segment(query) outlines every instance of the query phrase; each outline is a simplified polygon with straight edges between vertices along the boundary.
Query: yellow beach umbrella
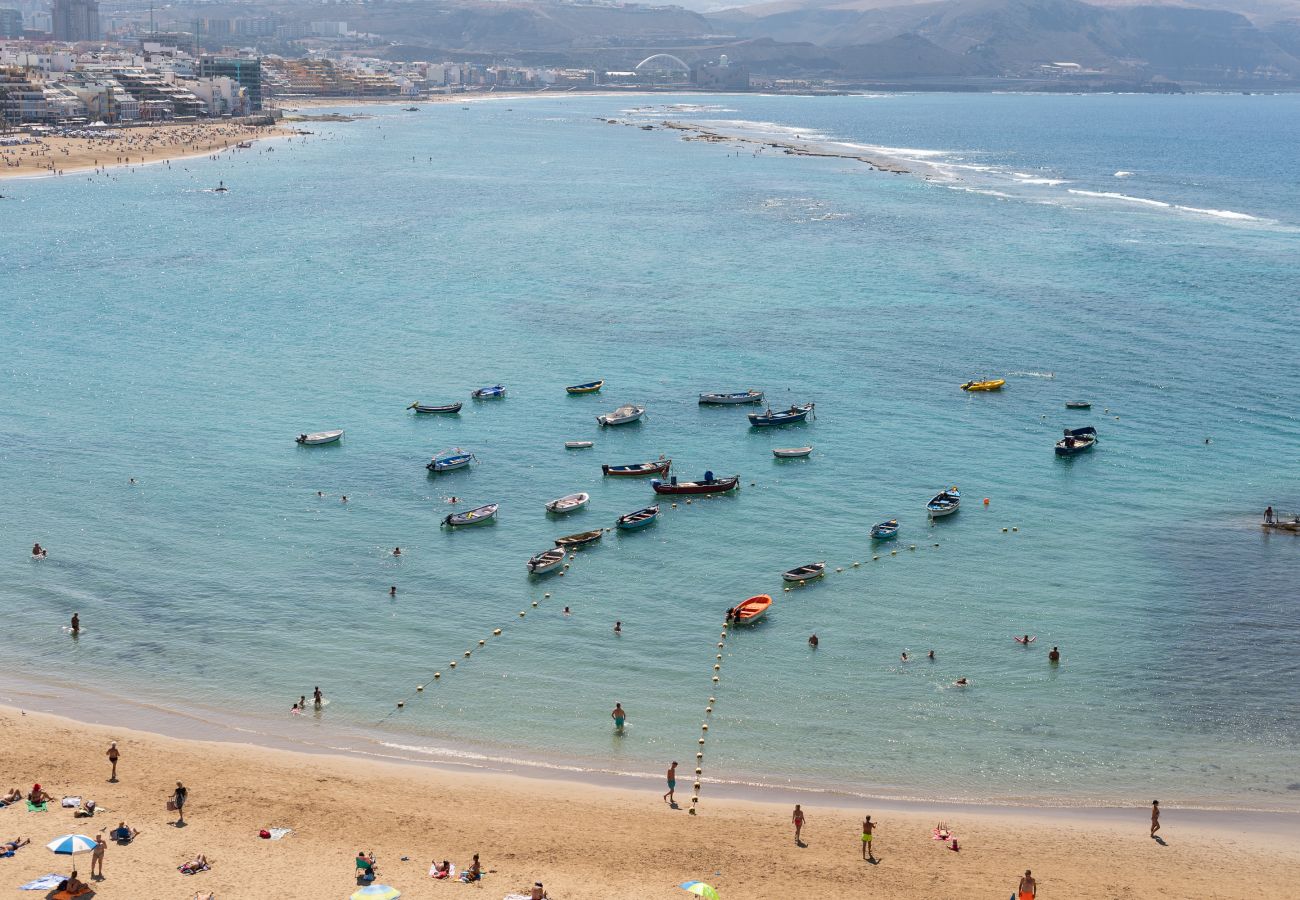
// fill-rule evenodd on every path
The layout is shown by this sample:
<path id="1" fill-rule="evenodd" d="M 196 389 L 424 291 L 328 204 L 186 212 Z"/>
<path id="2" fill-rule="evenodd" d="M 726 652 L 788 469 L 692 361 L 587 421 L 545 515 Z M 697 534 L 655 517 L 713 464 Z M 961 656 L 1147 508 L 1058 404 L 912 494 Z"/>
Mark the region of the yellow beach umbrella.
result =
<path id="1" fill-rule="evenodd" d="M 395 900 L 400 897 L 400 892 L 392 886 L 372 884 L 359 889 L 351 895 L 351 900 Z"/>
<path id="2" fill-rule="evenodd" d="M 696 881 L 681 883 L 680 887 L 685 890 L 708 900 L 719 900 L 719 896 L 716 890 L 711 886 L 705 883 Z"/>

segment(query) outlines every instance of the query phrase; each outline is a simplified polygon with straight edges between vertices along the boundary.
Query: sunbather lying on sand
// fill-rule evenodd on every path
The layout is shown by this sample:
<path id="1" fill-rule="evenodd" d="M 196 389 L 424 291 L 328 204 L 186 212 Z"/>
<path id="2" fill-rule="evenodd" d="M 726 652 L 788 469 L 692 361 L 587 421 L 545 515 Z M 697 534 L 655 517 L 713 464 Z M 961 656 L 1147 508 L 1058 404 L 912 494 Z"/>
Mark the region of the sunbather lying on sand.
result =
<path id="1" fill-rule="evenodd" d="M 7 804 L 21 801 L 23 798 L 21 791 L 15 787 L 2 798 L 3 802 Z"/>
<path id="2" fill-rule="evenodd" d="M 189 875 L 199 872 L 210 870 L 210 863 L 203 854 L 199 854 L 193 860 L 177 868 L 183 874 Z"/>
<path id="3" fill-rule="evenodd" d="M 19 837 L 14 839 L 0 844 L 0 855 L 11 855 L 17 850 L 30 843 L 30 839 Z"/>

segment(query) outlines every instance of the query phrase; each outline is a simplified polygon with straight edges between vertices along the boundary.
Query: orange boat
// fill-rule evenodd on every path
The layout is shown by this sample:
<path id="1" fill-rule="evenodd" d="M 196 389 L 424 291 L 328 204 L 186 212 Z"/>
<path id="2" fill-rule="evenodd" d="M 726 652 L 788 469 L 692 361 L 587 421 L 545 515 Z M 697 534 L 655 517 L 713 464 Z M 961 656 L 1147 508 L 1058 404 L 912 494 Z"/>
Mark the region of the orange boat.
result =
<path id="1" fill-rule="evenodd" d="M 736 624 L 751 624 L 764 615 L 773 603 L 772 598 L 768 595 L 759 595 L 750 598 L 735 607 L 733 617 Z"/>

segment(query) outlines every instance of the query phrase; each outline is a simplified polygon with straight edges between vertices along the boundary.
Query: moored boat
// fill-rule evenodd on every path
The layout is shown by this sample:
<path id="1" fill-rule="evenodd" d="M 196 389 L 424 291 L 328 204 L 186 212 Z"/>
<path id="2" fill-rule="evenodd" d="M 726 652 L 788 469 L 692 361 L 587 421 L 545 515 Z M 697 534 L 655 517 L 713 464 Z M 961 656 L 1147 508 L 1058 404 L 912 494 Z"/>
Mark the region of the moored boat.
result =
<path id="1" fill-rule="evenodd" d="M 436 454 L 426 467 L 431 472 L 444 472 L 467 467 L 476 459 L 473 454 L 458 448 L 453 448 Z"/>
<path id="2" fill-rule="evenodd" d="M 896 537 L 900 528 L 898 521 L 895 518 L 884 522 L 878 523 L 872 526 L 870 533 L 871 538 L 877 540 L 888 540 Z"/>
<path id="3" fill-rule="evenodd" d="M 770 407 L 762 413 L 751 413 L 747 415 L 752 426 L 761 427 L 800 423 L 804 422 L 814 410 L 815 404 L 810 402 L 801 406 L 793 405 L 787 410 L 773 411 Z"/>
<path id="4" fill-rule="evenodd" d="M 620 529 L 627 530 L 639 529 L 652 523 L 659 516 L 659 505 L 653 505 L 619 517 L 616 522 L 616 526 Z"/>
<path id="5" fill-rule="evenodd" d="M 422 404 L 418 401 L 407 407 L 419 414 L 454 414 L 459 412 L 462 407 L 462 403 L 458 402 L 450 404 L 440 405 L 434 405 Z"/>
<path id="6" fill-rule="evenodd" d="M 651 481 L 651 485 L 656 494 L 674 495 L 678 494 L 689 495 L 700 495 L 725 493 L 738 489 L 740 475 L 735 475 L 725 478 L 715 478 L 711 471 L 707 471 L 701 481 L 679 482 L 674 475 L 667 483 L 656 478 Z"/>
<path id="7" fill-rule="evenodd" d="M 632 404 L 625 404 L 612 412 L 597 416 L 596 421 L 602 426 L 611 426 L 627 424 L 640 420 L 645 412 L 645 407 Z"/>
<path id="8" fill-rule="evenodd" d="M 306 446 L 314 446 L 334 443 L 340 440 L 344 433 L 342 429 L 311 433 L 304 433 L 299 435 L 295 440 L 296 443 Z"/>
<path id="9" fill-rule="evenodd" d="M 479 525 L 495 519 L 499 506 L 498 504 L 489 504 L 459 513 L 448 514 L 442 521 L 442 526 L 454 527 Z"/>
<path id="10" fill-rule="evenodd" d="M 556 547 L 542 552 L 530 558 L 526 565 L 529 573 L 535 575 L 545 574 L 554 571 L 563 565 L 566 554 L 565 548 Z"/>
<path id="11" fill-rule="evenodd" d="M 814 448 L 811 446 L 787 448 L 773 448 L 772 452 L 774 457 L 783 459 L 790 458 L 803 458 L 810 455 Z"/>
<path id="12" fill-rule="evenodd" d="M 590 496 L 587 492 L 579 492 L 562 497 L 546 503 L 545 507 L 550 513 L 563 514 L 572 512 L 585 506 L 589 502 Z"/>
<path id="13" fill-rule="evenodd" d="M 698 401 L 700 405 L 731 405 L 757 403 L 762 402 L 765 393 L 758 390 L 751 389 L 746 391 L 727 393 L 700 393 Z"/>
<path id="14" fill-rule="evenodd" d="M 769 595 L 764 594 L 751 597 L 729 610 L 729 619 L 736 624 L 752 624 L 764 615 L 772 605 L 773 601 Z"/>
<path id="15" fill-rule="evenodd" d="M 962 390 L 969 392 L 983 392 L 1000 390 L 1006 383 L 1005 379 L 990 379 L 992 380 L 969 381 L 960 386 Z"/>
<path id="16" fill-rule="evenodd" d="M 1063 456 L 1070 456 L 1091 450 L 1097 444 L 1097 434 L 1095 428 L 1091 426 L 1081 428 L 1064 430 L 1064 436 L 1055 443 L 1055 454 Z"/>
<path id="17" fill-rule="evenodd" d="M 555 539 L 556 546 L 561 548 L 574 549 L 580 548 L 596 542 L 603 538 L 604 529 L 596 529 L 580 533 L 570 535 Z"/>
<path id="18" fill-rule="evenodd" d="M 1069 409 L 1090 409 L 1092 405 L 1090 401 L 1080 400 L 1073 401 L 1066 401 L 1064 405 Z"/>
<path id="19" fill-rule="evenodd" d="M 474 390 L 471 394 L 472 399 L 481 400 L 505 398 L 506 388 L 500 384 L 491 386 L 487 386 Z"/>
<path id="20" fill-rule="evenodd" d="M 826 566 L 825 562 L 817 562 L 794 568 L 785 572 L 782 577 L 785 581 L 792 582 L 800 582 L 821 577 L 825 574 L 825 570 Z"/>
<path id="21" fill-rule="evenodd" d="M 602 465 L 602 471 L 605 476 L 612 476 L 633 477 L 651 475 L 664 475 L 671 469 L 672 459 L 662 458 L 656 461 L 625 465 Z"/>
<path id="22" fill-rule="evenodd" d="M 564 445 L 566 449 L 588 449 L 594 447 L 594 442 L 587 440 L 577 440 L 573 441 L 566 441 Z"/>
<path id="23" fill-rule="evenodd" d="M 960 506 L 960 493 L 957 487 L 953 487 L 937 494 L 926 504 L 926 508 L 931 518 L 943 517 L 957 512 Z"/>
<path id="24" fill-rule="evenodd" d="M 578 385 L 567 386 L 565 389 L 567 393 L 573 395 L 594 393 L 600 391 L 604 383 L 603 379 Z"/>

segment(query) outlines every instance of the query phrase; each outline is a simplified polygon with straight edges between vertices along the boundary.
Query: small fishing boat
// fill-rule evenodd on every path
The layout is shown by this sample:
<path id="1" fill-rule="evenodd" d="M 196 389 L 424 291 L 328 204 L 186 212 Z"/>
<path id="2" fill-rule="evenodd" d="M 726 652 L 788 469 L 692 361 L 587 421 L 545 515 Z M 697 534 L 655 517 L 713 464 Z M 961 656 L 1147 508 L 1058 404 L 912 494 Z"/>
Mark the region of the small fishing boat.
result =
<path id="1" fill-rule="evenodd" d="M 409 410 L 413 410 L 418 414 L 453 414 L 458 413 L 461 409 L 463 404 L 459 402 L 445 405 L 430 405 L 422 404 L 417 401 L 408 407 Z"/>
<path id="2" fill-rule="evenodd" d="M 442 521 L 442 526 L 454 527 L 479 525 L 495 519 L 499 506 L 498 504 L 490 504 L 468 510 L 464 512 L 449 514 Z"/>
<path id="3" fill-rule="evenodd" d="M 1062 456 L 1070 456 L 1091 450 L 1097 444 L 1097 434 L 1095 428 L 1089 426 L 1076 429 L 1065 429 L 1063 438 L 1055 443 L 1055 454 Z"/>
<path id="4" fill-rule="evenodd" d="M 1064 405 L 1069 409 L 1090 409 L 1092 405 L 1090 401 L 1078 400 L 1073 401 L 1066 401 Z"/>
<path id="5" fill-rule="evenodd" d="M 577 440 L 573 441 L 566 441 L 564 445 L 566 449 L 588 449 L 594 447 L 594 442 L 587 440 Z"/>
<path id="6" fill-rule="evenodd" d="M 626 404 L 611 412 L 596 417 L 596 421 L 602 426 L 610 426 L 628 424 L 640 420 L 645 412 L 645 407 L 632 404 Z"/>
<path id="7" fill-rule="evenodd" d="M 960 494 L 959 489 L 955 486 L 947 490 L 942 491 L 936 495 L 926 504 L 926 508 L 931 518 L 936 518 L 950 515 L 958 511 L 960 504 Z"/>
<path id="8" fill-rule="evenodd" d="M 436 454 L 431 461 L 425 465 L 430 472 L 441 472 L 450 471 L 466 467 L 476 459 L 473 454 L 458 448 L 453 448 Z"/>
<path id="9" fill-rule="evenodd" d="M 774 457 L 783 459 L 790 458 L 801 458 L 808 457 L 814 449 L 811 445 L 806 447 L 786 448 L 774 448 L 772 451 Z"/>
<path id="10" fill-rule="evenodd" d="M 328 444 L 338 442 L 345 432 L 340 429 L 320 432 L 300 434 L 295 440 L 298 444 L 306 446 L 314 446 Z"/>
<path id="11" fill-rule="evenodd" d="M 825 574 L 826 565 L 824 561 L 793 568 L 783 574 L 783 580 L 790 582 L 800 582 L 821 577 Z"/>
<path id="12" fill-rule="evenodd" d="M 815 403 L 808 403 L 802 406 L 791 406 L 788 410 L 774 411 L 769 407 L 764 413 L 751 413 L 747 415 L 752 427 L 777 426 L 804 422 L 814 410 Z"/>
<path id="13" fill-rule="evenodd" d="M 565 561 L 566 553 L 565 549 L 556 547 L 542 552 L 530 558 L 526 564 L 528 572 L 533 575 L 547 574 L 561 567 Z"/>
<path id="14" fill-rule="evenodd" d="M 219 184 L 217 188 L 211 189 L 216 193 L 225 193 L 230 190 L 224 186 L 224 181 L 219 181 Z"/>
<path id="15" fill-rule="evenodd" d="M 752 624 L 764 615 L 772 605 L 773 601 L 769 595 L 758 595 L 749 598 L 729 611 L 731 619 L 737 624 Z"/>
<path id="16" fill-rule="evenodd" d="M 675 475 L 667 483 L 656 478 L 651 481 L 652 488 L 658 494 L 678 494 L 691 495 L 714 494 L 726 493 L 738 489 L 740 475 L 734 475 L 728 478 L 716 479 L 711 471 L 707 471 L 702 480 L 690 482 L 678 482 Z"/>
<path id="17" fill-rule="evenodd" d="M 584 547 L 599 541 L 603 537 L 604 529 L 596 529 L 555 539 L 556 546 L 560 548 L 573 549 Z"/>
<path id="18" fill-rule="evenodd" d="M 764 392 L 752 389 L 746 391 L 727 393 L 701 393 L 698 401 L 700 405 L 730 405 L 760 403 L 764 397 Z"/>
<path id="19" fill-rule="evenodd" d="M 579 492 L 562 497 L 546 503 L 545 507 L 549 513 L 564 514 L 572 512 L 585 506 L 589 501 L 590 497 L 589 493 Z"/>
<path id="20" fill-rule="evenodd" d="M 662 458 L 656 461 L 625 465 L 602 465 L 602 471 L 605 476 L 615 476 L 630 477 L 652 475 L 662 475 L 667 474 L 671 467 L 672 459 Z"/>
<path id="21" fill-rule="evenodd" d="M 594 393 L 599 392 L 603 386 L 604 382 L 603 379 L 591 382 L 566 387 L 565 389 L 568 394 L 575 395 Z"/>
<path id="22" fill-rule="evenodd" d="M 896 519 L 893 519 L 873 525 L 870 531 L 871 538 L 875 540 L 887 540 L 895 538 L 899 531 L 900 526 Z"/>
<path id="23" fill-rule="evenodd" d="M 472 399 L 480 400 L 497 399 L 503 399 L 506 393 L 506 388 L 500 384 L 496 384 L 498 385 L 482 387 L 473 391 L 471 394 Z"/>
<path id="24" fill-rule="evenodd" d="M 659 516 L 659 505 L 653 505 L 619 517 L 616 522 L 616 526 L 620 529 L 627 530 L 639 529 L 648 525 Z"/>
<path id="25" fill-rule="evenodd" d="M 1005 379 L 991 379 L 993 380 L 969 381 L 961 385 L 961 389 L 968 392 L 983 392 L 1000 390 L 1006 383 Z"/>

